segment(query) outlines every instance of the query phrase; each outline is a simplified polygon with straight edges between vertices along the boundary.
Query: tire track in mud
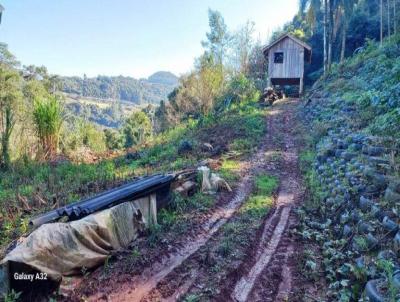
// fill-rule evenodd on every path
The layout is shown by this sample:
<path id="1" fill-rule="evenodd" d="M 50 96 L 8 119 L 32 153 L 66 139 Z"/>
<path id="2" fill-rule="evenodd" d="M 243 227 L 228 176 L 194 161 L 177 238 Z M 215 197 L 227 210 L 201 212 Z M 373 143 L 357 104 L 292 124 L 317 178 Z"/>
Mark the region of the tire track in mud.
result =
<path id="1" fill-rule="evenodd" d="M 279 217 L 279 221 L 271 234 L 270 230 L 264 229 L 251 269 L 240 278 L 235 285 L 230 298 L 234 301 L 285 301 L 290 293 L 292 284 L 292 275 L 289 261 L 295 247 L 290 243 L 289 230 L 295 219 L 292 213 L 292 209 L 301 195 L 301 190 L 298 171 L 298 158 L 293 135 L 290 130 L 294 128 L 295 121 L 293 117 L 293 105 L 289 103 L 281 114 L 284 116 L 273 115 L 269 130 L 274 132 L 278 135 L 285 129 L 283 136 L 283 146 L 282 150 L 283 164 L 283 169 L 279 174 L 281 183 L 276 204 L 276 207 L 281 208 L 281 213 Z M 277 128 L 279 124 L 281 128 Z"/>
<path id="2" fill-rule="evenodd" d="M 267 246 L 263 251 L 255 264 L 247 275 L 242 277 L 236 285 L 233 292 L 232 298 L 236 301 L 246 301 L 256 281 L 259 277 L 261 273 L 264 269 L 270 262 L 272 257 L 276 250 L 286 226 L 291 209 L 291 207 L 284 207 L 281 214 L 279 222 L 274 231 L 272 237 L 269 242 Z"/>
<path id="3" fill-rule="evenodd" d="M 168 302 L 177 301 L 183 297 L 192 288 L 197 286 L 198 279 L 204 272 L 204 267 L 197 264 L 194 273 L 185 276 L 183 272 L 186 270 L 181 267 L 177 268 L 174 272 L 159 284 L 156 289 L 151 292 L 146 301 L 159 301 Z M 273 133 L 271 133 L 273 120 L 269 118 L 267 120 L 267 135 L 265 136 L 263 145 L 256 155 L 257 161 L 252 161 L 252 165 L 254 172 L 260 172 L 265 171 L 268 164 L 266 160 L 266 150 L 271 151 Z M 271 210 L 269 215 L 265 218 L 266 220 L 263 224 L 263 230 L 260 234 L 260 239 L 262 242 L 267 241 L 274 229 L 275 229 L 281 214 L 282 207 L 277 208 L 274 206 Z M 273 163 L 271 171 L 276 169 L 275 163 Z M 230 299 L 224 296 L 223 301 L 229 300 Z M 198 259 L 192 259 L 192 262 L 198 262 Z M 184 264 L 191 265 L 189 260 L 188 262 Z M 262 251 L 258 251 L 259 255 Z"/>
<path id="4" fill-rule="evenodd" d="M 194 255 L 183 264 L 183 266 L 190 267 L 195 267 L 191 274 L 184 274 L 185 268 L 181 266 L 177 269 L 157 286 L 157 288 L 153 293 L 153 295 L 149 295 L 149 301 L 159 301 L 159 299 L 164 302 L 168 302 L 177 301 L 190 291 L 196 288 L 201 289 L 203 285 L 202 280 L 207 273 L 207 266 L 204 262 L 201 255 Z M 268 220 L 263 223 L 264 227 L 260 231 L 256 233 L 255 237 L 261 237 L 265 229 L 268 235 L 272 234 L 273 231 L 278 223 L 282 208 L 276 209 L 272 208 L 269 214 L 267 214 Z M 213 238 L 214 242 L 211 242 L 208 247 L 211 251 L 220 241 L 218 235 L 215 236 L 218 238 Z M 219 297 L 214 297 L 213 301 L 225 301 L 230 300 L 223 295 L 219 295 Z"/>
<path id="5" fill-rule="evenodd" d="M 119 288 L 115 289 L 114 293 L 110 294 L 107 300 L 120 302 L 129 301 L 141 301 L 145 299 L 157 285 L 175 269 L 180 266 L 183 262 L 198 251 L 235 213 L 240 207 L 251 193 L 252 181 L 252 175 L 264 165 L 265 141 L 259 150 L 250 160 L 250 166 L 246 174 L 242 179 L 236 191 L 235 197 L 224 206 L 217 208 L 207 222 L 203 224 L 202 229 L 203 231 L 194 238 L 189 238 L 184 246 L 171 255 L 165 257 L 160 261 L 153 264 L 150 268 L 146 269 L 139 275 L 133 277 L 132 281 L 123 285 Z M 178 292 L 175 296 L 184 294 L 191 285 L 190 278 L 184 285 L 180 287 Z M 88 297 L 88 301 L 97 301 L 103 297 L 95 295 Z"/>
<path id="6" fill-rule="evenodd" d="M 294 247 L 288 236 L 288 229 L 296 222 L 292 210 L 301 193 L 297 170 L 297 154 L 292 134 L 290 130 L 294 121 L 292 117 L 292 102 L 289 102 L 288 107 L 276 115 L 272 114 L 268 122 L 268 134 L 266 138 L 267 146 L 269 151 L 280 150 L 283 161 L 283 169 L 273 173 L 278 175 L 281 183 L 275 203 L 275 210 L 265 218 L 264 226 L 259 235 L 259 243 L 254 246 L 256 250 L 248 262 L 250 269 L 241 270 L 238 282 L 232 284 L 231 293 L 223 296 L 219 296 L 216 300 L 231 301 L 286 301 L 292 286 L 292 273 L 289 263 L 293 253 Z M 192 273 L 184 275 L 185 268 L 180 267 L 170 278 L 166 278 L 153 294 L 148 297 L 148 301 L 176 301 L 184 296 L 191 288 L 195 287 L 202 269 L 200 264 Z M 283 145 L 277 145 L 273 139 L 274 135 L 283 135 Z M 275 166 L 274 160 L 268 165 Z M 192 263 L 197 261 L 193 258 Z"/>
<path id="7" fill-rule="evenodd" d="M 192 274 L 185 274 L 185 268 L 181 266 L 178 268 L 170 275 L 158 285 L 156 290 L 154 290 L 153 295 L 149 295 L 149 301 L 160 301 L 168 302 L 177 301 L 190 291 L 196 288 L 202 288 L 202 279 L 207 273 L 207 263 L 204 263 L 204 259 L 201 255 L 194 255 L 183 264 L 183 266 L 192 267 Z M 263 230 L 267 230 L 268 234 L 272 233 L 278 222 L 281 211 L 281 209 L 275 210 L 273 207 L 268 215 L 267 213 L 268 223 L 263 223 L 264 227 L 254 237 L 261 237 Z M 208 242 L 208 249 L 211 250 L 221 241 L 218 239 L 221 233 L 213 237 L 214 242 Z M 223 295 L 212 300 L 216 301 L 225 301 L 227 300 Z M 233 220 L 236 217 L 232 217 Z"/>
<path id="8" fill-rule="evenodd" d="M 252 290 L 247 298 L 247 301 L 273 302 L 274 301 L 288 301 L 293 285 L 292 264 L 294 260 L 293 258 L 295 247 L 295 245 L 291 238 L 287 236 L 286 232 L 294 222 L 295 218 L 292 211 L 290 215 L 287 227 L 275 251 L 272 255 L 269 264 L 264 269 L 256 281 Z"/>
<path id="9" fill-rule="evenodd" d="M 288 230 L 296 221 L 292 209 L 296 202 L 301 196 L 301 192 L 297 169 L 297 153 L 291 131 L 283 131 L 293 126 L 292 109 L 293 105 L 289 104 L 290 108 L 281 115 L 273 116 L 268 121 L 267 147 L 269 151 L 281 150 L 284 166 L 281 171 L 275 172 L 281 181 L 278 197 L 275 201 L 275 209 L 265 219 L 264 226 L 259 235 L 259 243 L 253 248 L 257 249 L 247 263 L 250 269 L 243 269 L 238 282 L 226 286 L 232 291 L 234 285 L 234 290 L 230 293 L 225 290 L 225 295 L 220 295 L 216 301 L 266 301 L 285 301 L 289 295 L 293 283 L 290 262 L 295 247 L 288 236 Z M 192 288 L 197 286 L 198 277 L 201 273 L 201 265 L 196 267 L 195 272 L 184 276 L 184 269 L 176 270 L 170 279 L 163 280 L 163 285 L 158 287 L 153 296 L 149 296 L 149 301 L 176 301 Z M 283 146 L 277 146 L 272 139 L 273 134 L 279 135 L 283 134 Z M 269 165 L 273 166 L 277 164 L 272 161 Z M 197 261 L 193 258 L 192 263 Z M 278 124 L 282 128 L 277 128 Z M 242 265 L 242 269 L 247 266 Z"/>

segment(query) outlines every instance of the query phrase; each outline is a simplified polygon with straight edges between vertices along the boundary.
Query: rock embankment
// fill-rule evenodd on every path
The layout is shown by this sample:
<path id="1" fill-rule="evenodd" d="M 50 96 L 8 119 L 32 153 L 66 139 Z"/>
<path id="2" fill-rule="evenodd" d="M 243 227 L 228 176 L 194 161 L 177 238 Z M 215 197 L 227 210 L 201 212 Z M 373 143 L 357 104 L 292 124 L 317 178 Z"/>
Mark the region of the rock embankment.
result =
<path id="1" fill-rule="evenodd" d="M 314 182 L 311 189 L 319 202 L 319 209 L 314 213 L 315 217 L 307 220 L 306 225 L 311 229 L 319 231 L 324 237 L 324 245 L 322 249 L 324 256 L 324 267 L 329 284 L 329 288 L 335 297 L 346 297 L 345 301 L 352 301 L 360 298 L 361 293 L 371 301 L 398 301 L 400 288 L 400 181 L 397 158 L 400 143 L 391 137 L 378 136 L 368 131 L 368 124 L 363 127 L 359 117 L 362 113 L 356 106 L 337 99 L 331 99 L 327 93 L 322 97 L 312 99 L 304 109 L 303 115 L 309 123 L 313 125 L 313 137 L 315 141 L 315 158 L 310 172 Z"/>

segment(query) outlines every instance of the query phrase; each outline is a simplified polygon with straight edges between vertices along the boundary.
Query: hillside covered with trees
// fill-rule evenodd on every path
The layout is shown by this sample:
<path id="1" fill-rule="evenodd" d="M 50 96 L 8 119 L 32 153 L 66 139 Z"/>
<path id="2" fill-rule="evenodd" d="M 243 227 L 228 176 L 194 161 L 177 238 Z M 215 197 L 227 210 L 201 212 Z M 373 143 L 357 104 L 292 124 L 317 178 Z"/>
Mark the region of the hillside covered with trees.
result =
<path id="1" fill-rule="evenodd" d="M 77 77 L 60 77 L 60 88 L 63 92 L 75 95 L 75 96 L 114 100 L 119 100 L 131 102 L 138 105 L 149 104 L 158 104 L 161 100 L 165 100 L 168 95 L 178 84 L 178 78 L 170 72 L 156 72 L 147 79 L 142 79 L 138 80 L 131 77 L 117 76 L 118 77 L 98 76 L 94 78 L 89 78 L 84 75 L 83 78 Z"/>

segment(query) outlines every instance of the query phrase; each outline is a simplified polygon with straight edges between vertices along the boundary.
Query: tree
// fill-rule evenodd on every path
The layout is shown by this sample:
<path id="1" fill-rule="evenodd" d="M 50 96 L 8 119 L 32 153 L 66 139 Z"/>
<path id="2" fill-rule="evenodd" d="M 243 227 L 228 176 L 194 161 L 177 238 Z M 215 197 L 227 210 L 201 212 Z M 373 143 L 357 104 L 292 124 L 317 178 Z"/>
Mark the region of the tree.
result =
<path id="1" fill-rule="evenodd" d="M 388 36 L 389 40 L 391 36 L 391 28 L 390 13 L 390 0 L 387 0 L 387 18 Z"/>
<path id="2" fill-rule="evenodd" d="M 41 81 L 37 80 L 35 78 L 25 81 L 22 89 L 24 96 L 29 105 L 32 105 L 37 98 L 45 98 L 48 96 L 48 92 Z"/>
<path id="3" fill-rule="evenodd" d="M 329 71 L 331 66 L 332 60 L 332 52 L 333 32 L 333 13 L 334 15 L 333 8 L 333 0 L 328 0 L 328 9 L 327 13 L 328 13 L 327 19 L 328 17 L 327 23 L 328 21 L 328 26 L 327 41 L 328 45 L 327 63 L 327 70 Z"/>
<path id="4" fill-rule="evenodd" d="M 340 7 L 341 11 L 342 27 L 342 32 L 341 37 L 342 35 L 341 47 L 340 60 L 341 64 L 343 62 L 345 57 L 346 43 L 347 36 L 348 22 L 352 15 L 353 14 L 354 6 L 357 2 L 357 0 L 341 0 Z"/>
<path id="5" fill-rule="evenodd" d="M 19 62 L 17 61 L 15 57 L 8 49 L 8 45 L 4 43 L 0 42 L 0 63 L 10 68 L 14 68 L 19 66 Z"/>
<path id="6" fill-rule="evenodd" d="M 396 9 L 397 4 L 396 1 L 398 0 L 394 0 L 393 3 L 393 12 L 394 26 L 393 31 L 394 29 L 394 35 L 398 34 L 397 33 L 397 7 Z"/>
<path id="7" fill-rule="evenodd" d="M 105 138 L 105 134 L 104 132 L 99 130 L 94 124 L 88 121 L 83 119 L 79 119 L 78 122 L 77 128 L 80 138 L 82 144 L 87 147 L 96 152 L 101 152 L 105 151 L 106 147 Z"/>
<path id="8" fill-rule="evenodd" d="M 209 20 L 210 32 L 206 33 L 207 40 L 202 42 L 202 46 L 206 49 L 207 53 L 212 57 L 215 63 L 222 66 L 224 63 L 224 58 L 226 53 L 226 49 L 229 43 L 230 37 L 228 32 L 227 27 L 222 16 L 220 12 L 209 9 L 208 12 Z"/>
<path id="9" fill-rule="evenodd" d="M 262 50 L 263 48 L 260 41 L 257 41 L 253 47 L 251 54 L 250 52 L 249 63 L 249 76 L 255 83 L 257 88 L 260 90 L 264 89 L 267 82 L 267 77 L 266 70 L 267 62 L 264 55 Z"/>
<path id="10" fill-rule="evenodd" d="M 336 38 L 338 30 L 339 24 L 339 22 L 337 22 L 339 18 L 340 12 L 340 1 L 338 0 L 327 0 L 328 7 L 327 10 L 327 14 L 328 14 L 327 18 L 328 26 L 327 41 L 328 45 L 327 54 L 327 70 L 329 71 L 331 68 L 332 63 L 333 59 L 333 44 Z"/>
<path id="11" fill-rule="evenodd" d="M 2 64 L 0 64 L 0 117 L 1 151 L 1 156 L 0 160 L 3 167 L 8 168 L 10 163 L 10 142 L 11 136 L 16 120 L 17 105 L 22 96 L 20 89 L 20 85 L 21 79 L 18 73 Z"/>
<path id="12" fill-rule="evenodd" d="M 306 21 L 306 22 L 310 27 L 311 33 L 315 33 L 314 32 L 318 24 L 318 17 L 320 14 L 321 8 L 321 4 L 322 6 L 321 0 L 300 0 L 300 14 Z M 308 7 L 307 13 L 304 16 L 304 10 Z"/>
<path id="13" fill-rule="evenodd" d="M 307 0 L 299 0 L 299 14 L 304 17 L 304 13 L 308 4 L 309 4 L 309 1 Z"/>
<path id="14" fill-rule="evenodd" d="M 162 100 L 157 108 L 156 107 L 155 114 L 155 118 L 154 129 L 156 133 L 162 132 L 166 129 L 168 128 L 167 117 L 167 112 L 166 105 L 164 100 Z"/>
<path id="15" fill-rule="evenodd" d="M 328 21 L 329 17 L 328 16 L 328 0 L 324 0 L 324 18 L 323 25 L 324 29 L 323 40 L 323 49 L 324 57 L 323 62 L 324 72 L 325 74 L 328 70 L 328 29 L 329 31 Z"/>
<path id="16" fill-rule="evenodd" d="M 233 39 L 234 45 L 233 50 L 235 54 L 236 64 L 237 68 L 240 73 L 248 74 L 249 70 L 249 60 L 250 56 L 253 46 L 253 40 L 252 35 L 253 37 L 255 22 L 247 21 L 245 25 L 244 25 L 234 34 Z"/>
<path id="17" fill-rule="evenodd" d="M 116 149 L 122 149 L 124 144 L 123 141 L 123 139 L 121 135 L 118 131 L 110 129 L 104 129 L 105 144 L 106 144 L 107 149 L 111 150 Z"/>
<path id="18" fill-rule="evenodd" d="M 350 54 L 359 48 L 364 46 L 367 40 L 383 40 L 387 25 L 386 18 L 386 8 L 387 1 L 373 0 L 300 0 L 299 11 L 297 15 L 280 29 L 272 33 L 274 38 L 284 33 L 289 33 L 293 34 L 294 32 L 305 33 L 301 39 L 309 44 L 312 48 L 312 59 L 311 64 L 305 65 L 306 83 L 311 84 L 320 77 L 321 74 L 329 71 L 330 63 L 337 61 L 344 61 L 346 54 Z M 394 17 L 395 5 L 398 5 L 399 0 L 389 0 L 391 9 L 390 15 L 391 35 L 394 31 Z M 395 19 L 399 22 L 399 17 Z"/>
<path id="19" fill-rule="evenodd" d="M 383 40 L 383 0 L 380 0 L 380 45 L 382 48 Z"/>
<path id="20" fill-rule="evenodd" d="M 151 136 L 152 132 L 152 128 L 151 121 L 145 113 L 141 111 L 135 111 L 125 122 L 122 131 L 124 135 L 125 140 L 124 144 L 125 148 L 129 148 L 133 146 L 141 143 L 147 138 Z"/>
<path id="21" fill-rule="evenodd" d="M 217 97 L 221 95 L 221 93 L 224 88 L 224 67 L 213 62 L 213 57 L 206 53 L 199 59 L 199 61 L 196 70 L 187 76 L 183 81 L 183 87 L 179 91 L 175 98 L 175 104 L 179 106 L 179 110 L 183 112 L 184 118 L 188 116 L 201 114 L 206 115 L 211 112 L 215 104 Z"/>
<path id="22" fill-rule="evenodd" d="M 199 106 L 201 114 L 207 115 L 211 111 L 215 104 L 216 99 L 221 93 L 224 87 L 224 73 L 220 66 L 211 64 L 206 59 L 200 67 L 200 68 L 193 78 L 192 95 L 192 99 L 196 100 Z"/>

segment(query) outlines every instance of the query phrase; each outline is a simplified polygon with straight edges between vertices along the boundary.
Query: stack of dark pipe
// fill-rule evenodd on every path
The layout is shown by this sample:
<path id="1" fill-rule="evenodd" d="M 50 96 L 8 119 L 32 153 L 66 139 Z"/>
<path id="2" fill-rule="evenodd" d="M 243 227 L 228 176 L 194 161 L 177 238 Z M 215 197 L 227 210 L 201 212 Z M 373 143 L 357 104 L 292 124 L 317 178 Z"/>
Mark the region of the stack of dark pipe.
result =
<path id="1" fill-rule="evenodd" d="M 30 221 L 30 225 L 37 227 L 45 223 L 48 223 L 56 221 L 65 216 L 70 220 L 76 220 L 93 213 L 116 205 L 127 201 L 131 201 L 155 193 L 159 195 L 168 195 L 171 183 L 179 176 L 176 174 L 157 174 L 140 178 L 126 184 L 104 192 L 93 197 L 82 200 L 48 212 L 33 218 Z"/>

